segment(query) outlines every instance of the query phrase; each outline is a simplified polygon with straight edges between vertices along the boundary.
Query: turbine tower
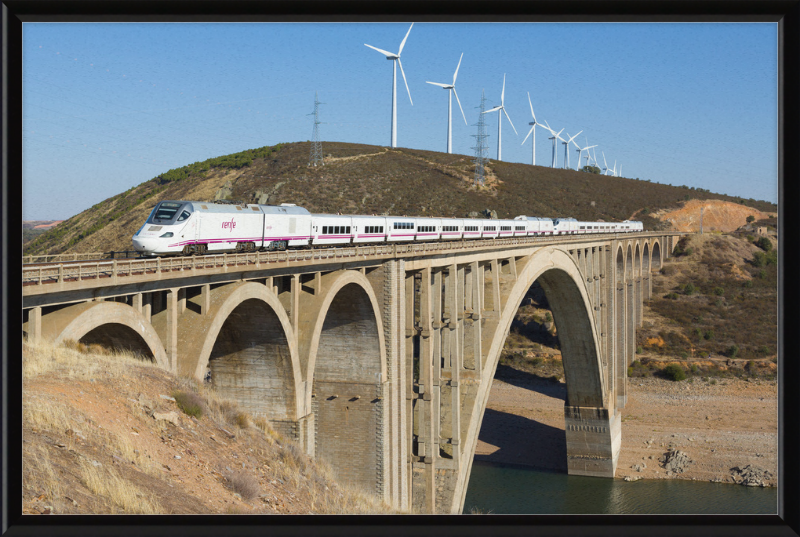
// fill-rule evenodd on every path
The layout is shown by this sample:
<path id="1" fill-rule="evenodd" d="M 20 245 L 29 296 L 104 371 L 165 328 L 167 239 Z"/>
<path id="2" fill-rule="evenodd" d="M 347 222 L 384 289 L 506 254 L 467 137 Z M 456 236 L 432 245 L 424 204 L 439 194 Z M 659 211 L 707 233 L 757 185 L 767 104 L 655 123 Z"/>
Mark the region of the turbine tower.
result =
<path id="1" fill-rule="evenodd" d="M 530 95 L 528 91 L 528 95 L 529 103 L 530 107 L 533 118 L 533 122 L 528 124 L 532 126 L 529 132 L 526 136 L 521 145 L 523 146 L 529 135 L 533 134 L 532 155 L 532 165 L 535 165 L 536 156 L 535 147 L 535 139 L 536 141 L 535 129 L 537 125 L 543 128 L 543 125 L 538 123 L 535 117 L 535 114 L 532 107 Z"/>
<path id="2" fill-rule="evenodd" d="M 462 54 L 454 75 L 452 84 L 445 84 L 426 81 L 426 83 L 439 86 L 449 91 L 448 108 L 447 148 L 447 154 L 452 153 L 452 128 L 451 124 L 452 108 L 452 96 L 454 92 L 466 126 L 467 122 L 455 88 L 455 84 L 461 61 L 463 58 L 463 52 Z"/>
<path id="3" fill-rule="evenodd" d="M 609 172 L 610 168 L 608 168 L 606 160 L 604 154 L 604 152 L 601 152 L 604 159 L 604 162 L 603 175 L 608 175 L 608 170 Z"/>
<path id="4" fill-rule="evenodd" d="M 392 60 L 393 62 L 392 106 L 391 135 L 391 147 L 396 147 L 396 70 L 398 63 L 400 66 L 401 74 L 402 74 L 412 106 L 413 106 L 413 101 L 411 98 L 406 79 L 400 58 L 401 53 L 413 25 L 413 22 L 412 24 L 400 45 L 398 52 L 396 54 L 365 44 L 368 47 L 380 52 L 385 55 L 387 60 Z"/>
<path id="5" fill-rule="evenodd" d="M 505 77 L 505 73 L 504 76 L 503 87 L 501 95 L 501 105 L 491 109 L 482 113 L 491 113 L 489 112 L 500 111 L 505 114 L 516 135 L 516 130 L 507 113 L 504 107 L 504 97 Z M 497 160 L 500 161 L 502 160 L 501 155 L 501 143 L 502 139 L 501 135 L 502 119 L 502 115 L 498 112 L 498 147 Z"/>
<path id="6" fill-rule="evenodd" d="M 556 139 L 564 141 L 560 136 L 561 132 L 565 129 L 563 129 L 557 133 L 551 128 L 550 128 L 548 123 L 545 120 L 545 126 L 550 132 L 553 136 L 547 139 L 553 140 L 552 151 L 552 160 L 551 167 L 555 168 L 557 161 L 557 155 L 556 151 L 557 143 Z"/>
<path id="7" fill-rule="evenodd" d="M 582 153 L 582 151 L 586 150 L 587 152 L 587 157 L 586 155 L 587 162 L 586 166 L 588 166 L 589 156 L 590 158 L 589 152 L 588 150 L 597 146 L 595 145 L 591 146 L 589 146 L 582 148 L 581 149 L 578 145 L 578 149 L 575 150 L 579 152 L 578 162 L 576 165 L 576 171 L 578 170 Z M 587 143 L 588 145 L 588 140 Z"/>
<path id="8" fill-rule="evenodd" d="M 580 147 L 574 142 L 574 138 L 579 135 L 582 131 L 571 137 L 570 138 L 568 133 L 566 134 L 569 138 L 567 141 L 563 141 L 565 148 L 564 169 L 568 169 L 570 167 L 569 160 L 569 152 L 568 154 L 569 143 L 573 143 L 576 147 Z"/>

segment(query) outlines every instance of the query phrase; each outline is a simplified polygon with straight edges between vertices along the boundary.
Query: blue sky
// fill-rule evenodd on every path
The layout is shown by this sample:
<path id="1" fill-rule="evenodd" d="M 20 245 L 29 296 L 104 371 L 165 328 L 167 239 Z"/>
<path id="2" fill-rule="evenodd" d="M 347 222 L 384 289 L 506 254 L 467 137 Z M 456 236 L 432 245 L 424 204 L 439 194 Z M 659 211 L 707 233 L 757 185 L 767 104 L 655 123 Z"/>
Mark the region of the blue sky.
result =
<path id="1" fill-rule="evenodd" d="M 392 63 L 364 43 L 395 53 L 412 21 L 405 23 L 175 23 L 24 23 L 23 28 L 23 219 L 63 219 L 175 167 L 246 149 L 312 139 L 314 92 L 319 92 L 321 140 L 390 145 Z M 447 91 L 424 82 L 450 83 L 461 53 L 465 54 L 455 84 L 467 121 L 466 126 L 453 99 L 453 153 L 473 155 L 481 92 L 485 90 L 488 108 L 499 105 L 504 73 L 506 77 L 505 106 L 517 135 L 504 117 L 502 160 L 531 164 L 531 137 L 521 146 L 532 120 L 526 91 L 530 93 L 537 120 L 570 134 L 583 130 L 576 142 L 597 144 L 597 157 L 622 167 L 622 176 L 662 183 L 692 186 L 746 198 L 777 201 L 777 25 L 773 23 L 415 23 L 401 54 L 413 103 L 412 107 L 398 68 L 397 146 L 446 152 Z M 536 163 L 550 166 L 551 145 L 545 130 L 536 128 Z M 497 113 L 486 115 L 490 159 L 497 156 Z M 559 145 L 559 166 L 563 159 L 563 146 Z"/>

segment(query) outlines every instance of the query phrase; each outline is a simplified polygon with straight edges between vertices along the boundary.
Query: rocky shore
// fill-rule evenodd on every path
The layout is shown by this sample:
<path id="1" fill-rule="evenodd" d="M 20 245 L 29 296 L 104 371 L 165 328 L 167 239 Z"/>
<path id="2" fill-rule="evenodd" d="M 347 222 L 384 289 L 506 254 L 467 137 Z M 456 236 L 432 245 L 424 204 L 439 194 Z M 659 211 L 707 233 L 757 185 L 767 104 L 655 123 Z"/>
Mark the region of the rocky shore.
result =
<path id="1" fill-rule="evenodd" d="M 628 379 L 628 402 L 622 412 L 622 445 L 615 477 L 631 481 L 641 479 L 679 479 L 724 482 L 749 486 L 777 486 L 778 427 L 777 382 L 762 380 L 721 379 L 714 384 L 700 380 L 675 382 L 654 378 Z M 566 386 L 518 371 L 494 380 L 476 451 L 476 460 L 527 465 L 545 470 L 566 472 L 566 450 L 563 409 Z"/>

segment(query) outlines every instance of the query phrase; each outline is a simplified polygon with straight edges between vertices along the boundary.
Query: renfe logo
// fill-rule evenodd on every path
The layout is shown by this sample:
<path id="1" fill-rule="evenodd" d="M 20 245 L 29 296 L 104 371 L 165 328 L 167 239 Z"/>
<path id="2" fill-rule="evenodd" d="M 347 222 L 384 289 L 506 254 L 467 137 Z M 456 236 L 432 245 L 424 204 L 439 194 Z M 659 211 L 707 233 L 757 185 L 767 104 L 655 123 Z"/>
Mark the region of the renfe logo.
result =
<path id="1" fill-rule="evenodd" d="M 236 226 L 236 223 L 233 218 L 231 221 L 223 221 L 221 225 L 223 230 L 224 229 L 228 229 L 232 231 L 233 231 Z"/>

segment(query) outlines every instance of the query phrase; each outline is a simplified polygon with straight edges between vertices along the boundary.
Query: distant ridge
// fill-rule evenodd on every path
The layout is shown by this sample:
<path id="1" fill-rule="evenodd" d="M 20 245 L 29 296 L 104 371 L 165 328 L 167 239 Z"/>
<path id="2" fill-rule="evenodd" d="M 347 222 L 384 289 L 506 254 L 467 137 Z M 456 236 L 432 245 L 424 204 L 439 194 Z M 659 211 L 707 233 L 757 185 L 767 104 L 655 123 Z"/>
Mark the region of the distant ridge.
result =
<path id="1" fill-rule="evenodd" d="M 493 209 L 501 219 L 522 214 L 548 217 L 569 216 L 580 219 L 614 221 L 635 217 L 645 222 L 646 230 L 665 225 L 649 215 L 655 211 L 679 207 L 689 199 L 715 199 L 743 204 L 765 212 L 777 212 L 776 204 L 712 193 L 704 190 L 532 165 L 491 160 L 487 164 L 487 180 L 485 188 L 473 185 L 474 166 L 472 156 L 420 150 L 324 141 L 325 166 L 308 167 L 309 141 L 269 146 L 214 158 L 169 171 L 102 202 L 64 221 L 29 242 L 24 249 L 24 255 L 128 250 L 132 248 L 131 237 L 141 226 L 155 203 L 165 199 L 201 200 L 228 199 L 250 203 L 294 203 L 313 212 L 355 214 L 403 214 L 425 216 L 463 217 Z"/>

